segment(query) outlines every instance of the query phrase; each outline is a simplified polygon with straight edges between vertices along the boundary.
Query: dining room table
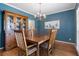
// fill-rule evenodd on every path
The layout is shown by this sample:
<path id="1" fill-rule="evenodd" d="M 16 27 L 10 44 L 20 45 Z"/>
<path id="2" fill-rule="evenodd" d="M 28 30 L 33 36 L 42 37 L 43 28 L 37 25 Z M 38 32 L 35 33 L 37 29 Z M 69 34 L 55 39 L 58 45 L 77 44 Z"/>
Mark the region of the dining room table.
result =
<path id="1" fill-rule="evenodd" d="M 27 40 L 30 42 L 36 43 L 37 45 L 37 54 L 39 57 L 40 53 L 39 55 L 40 49 L 40 45 L 49 40 L 49 39 L 48 35 L 38 35 L 40 36 L 36 35 L 31 36 L 33 37 L 27 37 Z"/>

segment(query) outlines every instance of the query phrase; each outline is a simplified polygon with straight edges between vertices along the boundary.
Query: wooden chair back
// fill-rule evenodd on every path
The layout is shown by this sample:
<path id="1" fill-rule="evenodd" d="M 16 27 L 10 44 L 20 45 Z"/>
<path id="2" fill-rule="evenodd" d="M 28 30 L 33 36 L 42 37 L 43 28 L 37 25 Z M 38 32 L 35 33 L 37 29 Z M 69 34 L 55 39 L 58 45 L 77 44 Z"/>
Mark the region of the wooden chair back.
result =
<path id="1" fill-rule="evenodd" d="M 51 35 L 52 29 L 50 29 L 48 30 L 49 34 L 48 33 L 49 38 L 49 40 Z"/>
<path id="2" fill-rule="evenodd" d="M 28 31 L 28 36 L 31 40 L 32 39 L 34 35 L 34 31 L 36 31 L 32 29 Z"/>
<path id="3" fill-rule="evenodd" d="M 27 46 L 25 34 L 25 31 L 23 30 L 24 31 L 20 30 L 14 30 L 15 35 L 17 44 L 18 47 L 25 51 L 26 51 L 26 56 L 28 51 Z"/>
<path id="4" fill-rule="evenodd" d="M 51 28 L 50 33 L 50 35 L 48 45 L 48 49 L 52 48 L 52 45 L 54 45 L 56 36 L 57 30 L 52 30 Z"/>
<path id="5" fill-rule="evenodd" d="M 29 30 L 28 33 L 28 37 L 30 37 L 31 39 L 32 35 L 32 30 Z"/>

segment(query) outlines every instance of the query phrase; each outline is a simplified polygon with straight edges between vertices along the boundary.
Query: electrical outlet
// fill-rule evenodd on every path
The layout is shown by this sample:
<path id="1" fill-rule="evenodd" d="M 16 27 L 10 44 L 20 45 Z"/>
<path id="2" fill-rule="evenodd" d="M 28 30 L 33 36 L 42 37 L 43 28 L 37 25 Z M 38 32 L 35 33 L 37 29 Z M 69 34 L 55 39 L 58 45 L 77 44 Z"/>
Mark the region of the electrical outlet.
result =
<path id="1" fill-rule="evenodd" d="M 71 40 L 71 38 L 68 39 Z"/>

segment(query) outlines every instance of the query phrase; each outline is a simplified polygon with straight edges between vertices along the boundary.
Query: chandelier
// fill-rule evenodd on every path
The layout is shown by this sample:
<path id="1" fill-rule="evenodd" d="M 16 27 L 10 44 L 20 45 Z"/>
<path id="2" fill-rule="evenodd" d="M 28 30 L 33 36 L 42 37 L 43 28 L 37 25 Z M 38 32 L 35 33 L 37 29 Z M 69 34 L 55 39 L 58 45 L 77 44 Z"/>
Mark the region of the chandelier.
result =
<path id="1" fill-rule="evenodd" d="M 39 3 L 39 10 L 35 16 L 35 18 L 39 18 L 41 20 L 46 18 L 46 16 L 43 12 L 42 14 L 42 7 L 41 9 L 42 3 Z"/>

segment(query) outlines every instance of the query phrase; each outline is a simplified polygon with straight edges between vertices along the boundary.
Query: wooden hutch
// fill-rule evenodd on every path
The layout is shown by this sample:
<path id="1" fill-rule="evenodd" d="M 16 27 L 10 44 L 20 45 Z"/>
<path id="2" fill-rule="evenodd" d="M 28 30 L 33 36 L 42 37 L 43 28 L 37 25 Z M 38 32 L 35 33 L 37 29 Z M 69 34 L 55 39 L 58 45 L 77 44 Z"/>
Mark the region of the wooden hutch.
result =
<path id="1" fill-rule="evenodd" d="M 29 17 L 25 16 L 11 12 L 7 11 L 4 11 L 4 24 L 5 38 L 5 50 L 9 50 L 15 47 L 16 47 L 16 42 L 14 34 L 14 30 L 23 30 L 24 29 L 26 33 L 28 29 L 28 18 Z"/>

